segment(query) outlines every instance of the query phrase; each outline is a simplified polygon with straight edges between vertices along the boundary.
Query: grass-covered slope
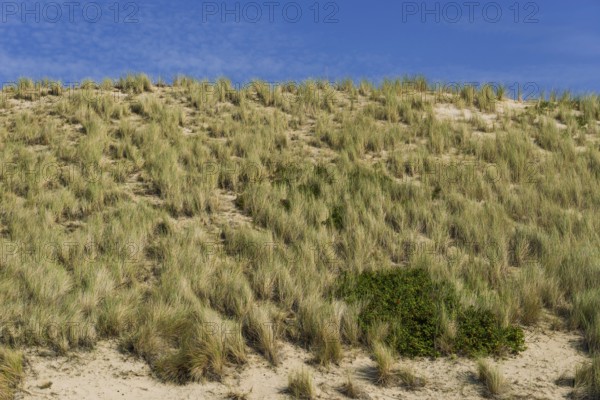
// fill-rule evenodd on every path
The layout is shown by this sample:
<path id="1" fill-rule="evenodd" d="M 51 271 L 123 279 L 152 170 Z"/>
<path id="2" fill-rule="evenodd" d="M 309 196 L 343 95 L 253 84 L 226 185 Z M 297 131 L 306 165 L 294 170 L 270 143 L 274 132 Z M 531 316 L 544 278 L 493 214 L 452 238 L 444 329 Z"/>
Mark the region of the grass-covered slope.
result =
<path id="1" fill-rule="evenodd" d="M 86 83 L 74 91 L 53 83 L 23 80 L 0 96 L 0 238 L 3 244 L 0 266 L 0 342 L 7 347 L 41 345 L 63 350 L 91 346 L 105 336 L 119 339 L 123 349 L 144 357 L 161 379 L 180 382 L 208 377 L 218 379 L 233 365 L 245 363 L 250 346 L 275 365 L 279 362 L 278 342 L 289 341 L 311 348 L 320 363 L 338 362 L 349 345 L 370 347 L 383 341 L 405 355 L 479 354 L 521 350 L 521 325 L 535 324 L 546 311 L 583 330 L 589 351 L 600 350 L 600 102 L 598 97 L 563 98 L 522 104 L 502 99 L 502 92 L 465 88 L 458 93 L 430 91 L 425 81 L 387 81 L 378 87 L 368 84 L 309 82 L 271 86 L 257 81 L 237 91 L 226 79 L 213 84 L 180 77 L 172 86 L 154 85 L 144 76 L 129 76 L 117 82 Z"/>

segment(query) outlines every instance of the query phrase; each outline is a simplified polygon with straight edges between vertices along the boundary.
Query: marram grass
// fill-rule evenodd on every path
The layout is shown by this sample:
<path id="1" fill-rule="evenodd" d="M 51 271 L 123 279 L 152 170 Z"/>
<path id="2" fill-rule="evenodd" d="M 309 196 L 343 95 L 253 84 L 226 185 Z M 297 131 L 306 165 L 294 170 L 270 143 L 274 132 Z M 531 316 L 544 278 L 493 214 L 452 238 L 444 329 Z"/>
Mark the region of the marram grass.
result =
<path id="1" fill-rule="evenodd" d="M 310 349 L 316 362 L 324 366 L 339 363 L 352 346 L 374 351 L 383 383 L 396 376 L 393 354 L 474 356 L 522 351 L 522 325 L 536 325 L 547 312 L 567 318 L 571 328 L 582 330 L 589 352 L 600 351 L 600 321 L 596 311 L 600 302 L 600 152 L 598 145 L 600 106 L 599 96 L 575 97 L 568 95 L 519 104 L 507 99 L 506 89 L 468 87 L 434 91 L 424 78 L 387 80 L 383 84 L 311 81 L 273 85 L 259 80 L 242 86 L 223 78 L 213 83 L 180 76 L 172 85 L 152 82 L 146 75 L 131 75 L 98 84 L 88 81 L 75 88 L 64 88 L 59 82 L 22 80 L 0 92 L 0 238 L 3 244 L 0 265 L 0 344 L 11 350 L 37 345 L 63 351 L 94 346 L 99 339 L 117 338 L 123 349 L 142 357 L 162 380 L 177 382 L 224 378 L 233 367 L 247 363 L 250 347 L 275 366 L 281 362 L 280 346 L 284 340 Z M 4 356 L 0 385 L 16 387 L 20 374 L 16 356 Z M 289 388 L 299 396 L 313 396 L 305 375 L 292 376 Z M 578 384 L 596 391 L 592 374 L 580 370 Z M 419 386 L 410 372 L 404 371 L 404 385 Z M 460 118 L 464 107 L 473 117 Z M 424 334 L 416 339 L 409 326 Z"/>

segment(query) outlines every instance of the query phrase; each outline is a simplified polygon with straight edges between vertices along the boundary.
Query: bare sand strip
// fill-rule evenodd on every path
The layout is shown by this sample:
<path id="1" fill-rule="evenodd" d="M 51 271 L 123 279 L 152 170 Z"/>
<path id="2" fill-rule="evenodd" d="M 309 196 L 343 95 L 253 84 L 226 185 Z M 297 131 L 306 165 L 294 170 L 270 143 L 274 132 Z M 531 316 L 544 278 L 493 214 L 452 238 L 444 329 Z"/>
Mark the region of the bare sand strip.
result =
<path id="1" fill-rule="evenodd" d="M 416 372 L 427 379 L 426 387 L 417 391 L 411 391 L 398 385 L 385 388 L 376 385 L 373 381 L 375 363 L 361 350 L 349 350 L 339 366 L 324 368 L 312 364 L 310 352 L 286 343 L 282 344 L 283 360 L 282 365 L 274 369 L 259 355 L 251 354 L 247 365 L 228 374 L 223 382 L 192 383 L 184 386 L 167 385 L 156 380 L 145 362 L 120 353 L 114 340 L 98 343 L 94 351 L 71 353 L 65 356 L 56 356 L 47 351 L 36 349 L 27 349 L 27 374 L 23 391 L 17 395 L 17 399 L 61 399 L 70 400 L 101 399 L 105 400 L 120 399 L 174 400 L 189 399 L 223 399 L 232 393 L 247 393 L 247 399 L 269 399 L 288 398 L 284 392 L 289 372 L 303 366 L 312 371 L 319 399 L 345 399 L 338 390 L 349 374 L 374 399 L 480 399 L 487 394 L 477 380 L 474 360 L 458 358 L 399 360 L 397 365 L 412 366 Z M 587 358 L 581 347 L 581 337 L 576 333 L 537 328 L 526 330 L 527 350 L 517 356 L 492 361 L 499 365 L 510 386 L 507 397 L 529 399 L 565 399 L 572 389 L 567 386 L 556 385 L 556 380 L 564 374 L 572 376 L 575 366 Z"/>

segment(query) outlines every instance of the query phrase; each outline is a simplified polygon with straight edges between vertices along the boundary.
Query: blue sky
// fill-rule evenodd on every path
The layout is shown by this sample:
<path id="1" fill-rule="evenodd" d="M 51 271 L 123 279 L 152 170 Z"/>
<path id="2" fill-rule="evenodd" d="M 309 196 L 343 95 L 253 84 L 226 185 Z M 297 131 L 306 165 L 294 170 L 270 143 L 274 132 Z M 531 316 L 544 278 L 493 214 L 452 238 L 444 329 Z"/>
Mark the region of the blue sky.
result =
<path id="1" fill-rule="evenodd" d="M 380 80 L 386 77 L 423 74 L 435 82 L 501 82 L 513 87 L 529 85 L 530 90 L 569 89 L 579 92 L 600 92 L 600 4 L 599 0 L 557 1 L 416 1 L 266 1 L 173 1 L 153 0 L 141 2 L 81 1 L 0 2 L 0 81 L 9 83 L 21 76 L 46 77 L 74 83 L 86 78 L 118 77 L 125 73 L 143 71 L 155 78 L 160 76 L 168 80 L 179 73 L 209 79 L 226 76 L 238 84 L 257 77 L 271 82 L 317 78 L 336 80 L 344 78 Z"/>

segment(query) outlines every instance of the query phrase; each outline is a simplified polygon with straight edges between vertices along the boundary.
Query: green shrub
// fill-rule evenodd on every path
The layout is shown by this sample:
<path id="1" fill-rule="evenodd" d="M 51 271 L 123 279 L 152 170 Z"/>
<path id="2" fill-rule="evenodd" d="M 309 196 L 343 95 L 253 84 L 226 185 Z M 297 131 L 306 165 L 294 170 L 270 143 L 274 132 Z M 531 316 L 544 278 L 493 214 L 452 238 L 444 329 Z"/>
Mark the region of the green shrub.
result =
<path id="1" fill-rule="evenodd" d="M 456 352 L 469 355 L 480 354 L 497 354 L 505 351 L 518 352 L 523 350 L 523 334 L 521 329 L 517 327 L 503 328 L 491 312 L 479 310 L 472 307 L 464 309 L 459 306 L 456 293 L 449 284 L 433 282 L 426 270 L 411 268 L 403 269 L 399 268 L 383 272 L 367 272 L 357 275 L 344 275 L 337 293 L 349 303 L 361 301 L 367 302 L 359 316 L 359 325 L 363 332 L 367 332 L 376 325 L 384 323 L 390 327 L 385 341 L 402 355 L 409 356 L 437 356 L 441 354 L 436 347 L 436 338 L 442 335 L 440 320 L 442 309 L 457 316 L 458 331 L 454 348 Z"/>
<path id="2" fill-rule="evenodd" d="M 398 269 L 382 273 L 366 272 L 357 276 L 346 276 L 341 287 L 340 293 L 345 300 L 352 303 L 361 300 L 365 300 L 366 304 L 359 316 L 359 325 L 365 333 L 379 322 L 389 323 L 390 333 L 386 340 L 403 355 L 435 355 L 434 343 L 435 331 L 435 306 L 432 296 L 437 292 L 433 290 L 433 284 L 424 270 L 404 270 Z"/>
<path id="3" fill-rule="evenodd" d="M 499 326 L 499 322 L 491 311 L 481 310 L 472 307 L 460 312 L 458 318 L 458 331 L 456 341 L 456 347 L 466 354 L 473 355 L 501 354 L 507 351 L 514 353 L 524 350 L 524 336 L 523 331 L 519 327 L 511 326 L 504 328 Z"/>

